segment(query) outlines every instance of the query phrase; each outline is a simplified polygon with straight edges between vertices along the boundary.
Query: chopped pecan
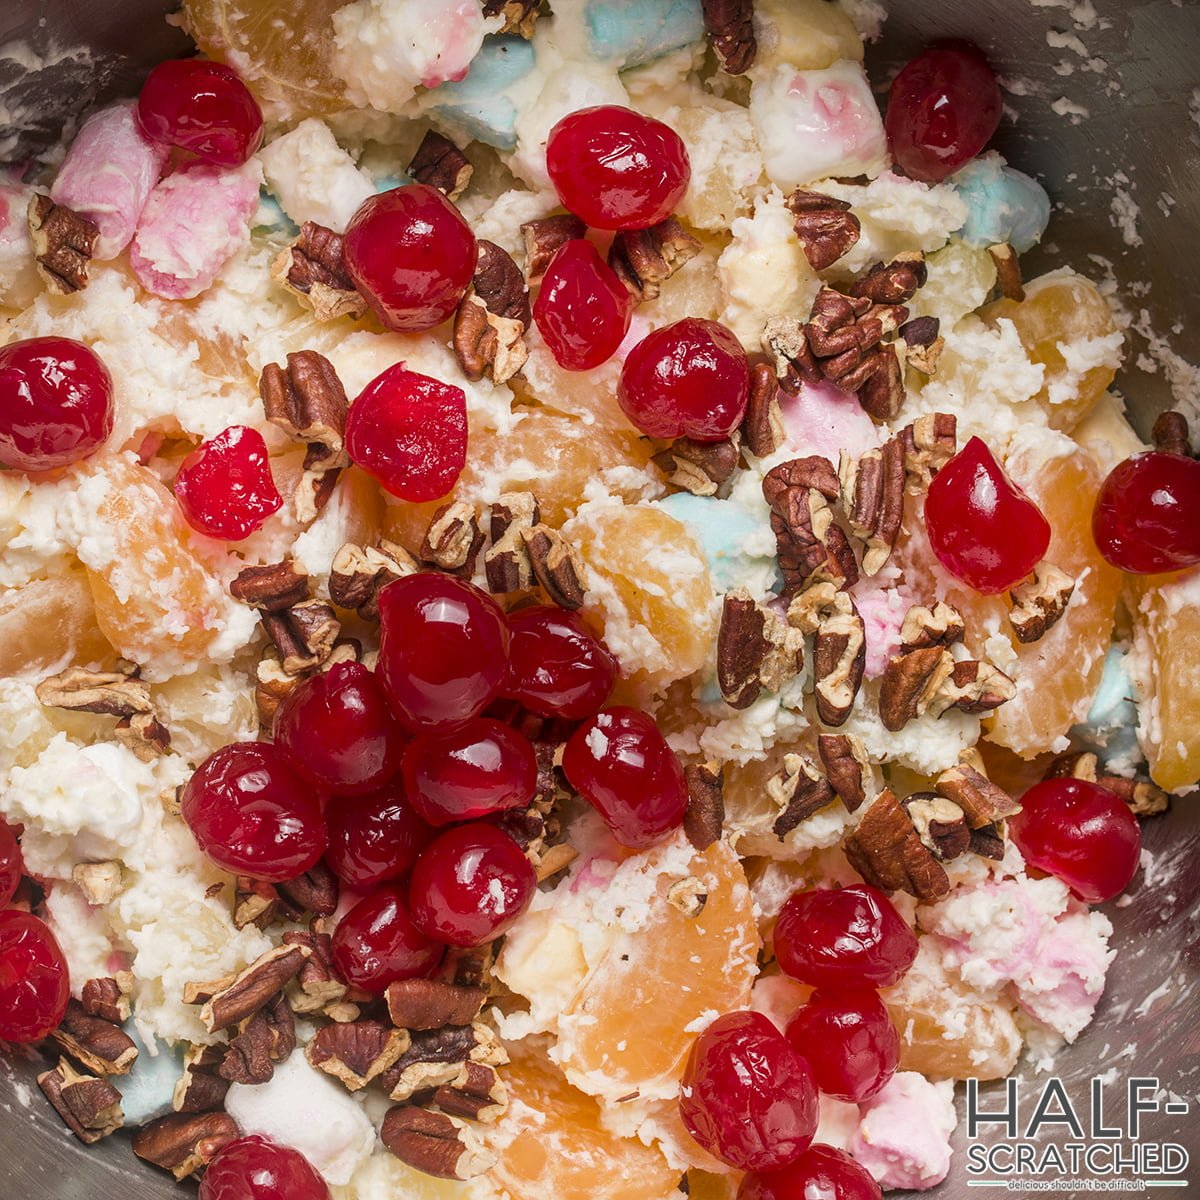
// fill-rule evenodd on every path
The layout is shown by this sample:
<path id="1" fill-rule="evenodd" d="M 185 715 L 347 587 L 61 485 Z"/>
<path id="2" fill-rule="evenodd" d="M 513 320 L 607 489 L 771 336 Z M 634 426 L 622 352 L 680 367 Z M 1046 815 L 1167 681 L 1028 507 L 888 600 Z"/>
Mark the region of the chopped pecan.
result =
<path id="1" fill-rule="evenodd" d="M 985 661 L 965 660 L 954 663 L 950 676 L 941 685 L 929 706 L 929 711 L 938 716 L 952 707 L 968 713 L 990 712 L 1016 696 L 1016 685 L 1012 679 L 993 665 Z"/>
<path id="2" fill-rule="evenodd" d="M 729 75 L 741 75 L 754 63 L 757 46 L 753 23 L 753 0 L 702 0 L 703 18 L 708 39 L 722 67 Z"/>
<path id="3" fill-rule="evenodd" d="M 344 315 L 358 316 L 366 313 L 367 305 L 345 268 L 342 257 L 343 238 L 331 229 L 307 220 L 301 225 L 299 237 L 277 257 L 271 268 L 272 277 L 294 295 L 312 308 L 318 320 L 325 321 Z"/>
<path id="4" fill-rule="evenodd" d="M 305 873 L 293 879 L 284 881 L 275 885 L 277 892 L 291 919 L 298 920 L 307 912 L 317 916 L 331 916 L 337 909 L 340 897 L 340 885 L 338 879 L 323 862 L 318 862 Z"/>
<path id="5" fill-rule="evenodd" d="M 36 686 L 35 693 L 44 706 L 124 718 L 139 714 L 149 714 L 154 712 L 147 685 L 140 680 L 118 672 L 96 672 L 77 667 L 71 667 L 57 675 L 46 678 Z"/>
<path id="6" fill-rule="evenodd" d="M 756 362 L 751 365 L 747 409 L 741 428 L 742 437 L 748 450 L 757 457 L 766 457 L 775 452 L 783 443 L 785 435 L 779 398 L 779 382 L 769 363 Z"/>
<path id="7" fill-rule="evenodd" d="M 91 1071 L 103 1076 L 128 1074 L 139 1054 L 135 1042 L 114 1022 L 90 1014 L 78 1000 L 70 999 L 60 1025 L 48 1035 L 66 1052 Z"/>
<path id="8" fill-rule="evenodd" d="M 1074 579 L 1049 562 L 1042 561 L 1034 570 L 1034 578 L 1018 585 L 1009 592 L 1013 605 L 1009 613 L 1009 619 L 1017 639 L 1024 645 L 1039 640 L 1064 614 L 1076 586 Z"/>
<path id="9" fill-rule="evenodd" d="M 410 1044 L 409 1033 L 379 1021 L 362 1020 L 349 1023 L 328 1025 L 319 1029 L 305 1051 L 309 1064 L 340 1080 L 350 1091 L 358 1091 L 391 1067 Z"/>
<path id="10" fill-rule="evenodd" d="M 1009 243 L 999 243 L 988 247 L 988 252 L 996 267 L 998 285 L 1001 296 L 1006 299 L 1018 302 L 1022 301 L 1025 297 L 1019 260 L 1016 251 Z"/>
<path id="11" fill-rule="evenodd" d="M 263 1084 L 273 1077 L 275 1063 L 285 1060 L 296 1047 L 295 1025 L 291 1010 L 282 994 L 277 995 L 239 1024 L 237 1033 L 230 1041 L 218 1072 L 221 1077 L 234 1083 L 247 1084 Z"/>
<path id="12" fill-rule="evenodd" d="M 95 222 L 64 206 L 55 204 L 48 195 L 34 192 L 29 201 L 27 216 L 37 271 L 51 293 L 67 296 L 88 286 L 88 265 L 95 251 L 100 231 Z"/>
<path id="13" fill-rule="evenodd" d="M 95 978 L 85 981 L 81 993 L 81 1004 L 87 1014 L 119 1025 L 128 1020 L 132 1012 L 130 996 L 132 989 L 132 975 L 127 972 L 118 972 L 116 976 Z"/>
<path id="14" fill-rule="evenodd" d="M 265 612 L 262 619 L 263 625 L 279 654 L 283 670 L 290 675 L 300 674 L 323 663 L 333 651 L 342 627 L 330 605 L 320 600 L 308 600 L 281 612 Z"/>
<path id="15" fill-rule="evenodd" d="M 533 585 L 534 580 L 531 561 L 521 532 L 540 524 L 540 509 L 536 498 L 532 492 L 502 493 L 491 508 L 489 533 L 491 544 L 484 556 L 485 573 L 489 589 L 497 593 L 525 590 Z"/>
<path id="16" fill-rule="evenodd" d="M 944 647 L 935 645 L 893 657 L 884 671 L 879 698 L 879 711 L 881 720 L 888 731 L 897 732 L 910 721 L 922 716 L 950 678 L 955 666 L 953 658 Z"/>
<path id="17" fill-rule="evenodd" d="M 415 979 L 392 982 L 385 992 L 389 1015 L 395 1026 L 412 1031 L 426 1031 L 443 1029 L 448 1026 L 468 1026 L 472 1024 L 482 1008 L 487 996 L 485 990 L 477 986 L 461 985 L 438 980 Z"/>
<path id="18" fill-rule="evenodd" d="M 307 575 L 297 571 L 292 560 L 288 560 L 261 566 L 250 566 L 243 568 L 230 584 L 230 593 L 236 600 L 266 612 L 281 612 L 309 598 L 309 581 Z"/>
<path id="19" fill-rule="evenodd" d="M 784 756 L 781 770 L 767 780 L 766 793 L 779 812 L 772 826 L 772 832 L 782 840 L 803 821 L 835 801 L 837 797 L 825 776 L 811 759 L 804 755 L 789 753 Z"/>
<path id="20" fill-rule="evenodd" d="M 445 1113 L 451 1116 L 484 1122 L 494 1121 L 506 1110 L 508 1101 L 507 1089 L 494 1068 L 481 1064 L 469 1062 L 463 1065 L 458 1076 L 448 1084 L 443 1085 L 434 1092 L 433 1101 Z"/>
<path id="21" fill-rule="evenodd" d="M 1163 453 L 1176 454 L 1191 457 L 1192 453 L 1189 428 L 1186 417 L 1180 412 L 1169 410 L 1162 413 L 1156 418 L 1152 432 L 1152 439 L 1155 449 Z"/>
<path id="22" fill-rule="evenodd" d="M 850 289 L 850 295 L 856 298 L 866 298 L 878 305 L 905 305 L 927 281 L 928 273 L 923 253 L 919 251 L 903 252 L 887 263 L 880 262 L 873 265 L 865 276 L 853 283 Z"/>
<path id="23" fill-rule="evenodd" d="M 411 1043 L 391 1068 L 380 1077 L 392 1100 L 407 1101 L 415 1093 L 447 1083 L 456 1077 L 462 1064 L 469 1061 L 498 1066 L 507 1061 L 507 1056 L 493 1031 L 483 1024 L 476 1022 L 468 1026 L 448 1026 L 428 1031 L 410 1031 Z"/>
<path id="24" fill-rule="evenodd" d="M 855 812 L 866 799 L 864 780 L 868 763 L 866 751 L 860 739 L 851 735 L 835 734 L 820 734 L 818 738 L 818 754 L 830 785 L 848 811 Z"/>
<path id="25" fill-rule="evenodd" d="M 902 804 L 924 845 L 942 862 L 949 861 L 967 852 L 971 844 L 971 831 L 961 808 L 953 802 L 935 793 L 921 792 L 908 797 Z"/>
<path id="26" fill-rule="evenodd" d="M 608 264 L 637 302 L 655 299 L 660 295 L 662 284 L 700 251 L 700 243 L 685 230 L 675 217 L 671 217 L 646 229 L 618 231 L 608 253 Z"/>
<path id="27" fill-rule="evenodd" d="M 171 742 L 169 731 L 151 714 L 137 714 L 120 720 L 114 730 L 114 736 L 117 742 L 133 753 L 143 762 L 153 762 L 168 750 Z"/>
<path id="28" fill-rule="evenodd" d="M 732 477 L 740 462 L 740 435 L 736 432 L 724 441 L 700 443 L 686 437 L 679 438 L 669 447 L 653 456 L 652 460 L 662 472 L 667 484 L 698 496 L 713 496 Z"/>
<path id="29" fill-rule="evenodd" d="M 483 13 L 485 17 L 504 16 L 504 23 L 498 32 L 508 34 L 512 34 L 528 39 L 532 39 L 540 9 L 540 0 L 484 0 Z"/>
<path id="30" fill-rule="evenodd" d="M 472 283 L 459 306 L 454 322 L 453 347 L 459 365 L 469 380 L 478 381 L 489 371 L 496 383 L 504 383 L 522 369 L 529 354 L 523 337 L 532 320 L 527 286 L 521 270 L 507 252 L 491 241 L 478 241 L 478 260 Z"/>
<path id="31" fill-rule="evenodd" d="M 907 488 L 910 494 L 918 494 L 926 490 L 935 475 L 956 453 L 957 442 L 956 419 L 953 414 L 935 413 L 922 416 L 901 430 L 900 436 L 904 445 Z"/>
<path id="32" fill-rule="evenodd" d="M 260 723 L 265 729 L 271 729 L 279 706 L 282 702 L 302 681 L 302 677 L 288 674 L 283 668 L 278 652 L 270 647 L 265 656 L 256 665 L 256 681 L 254 695 Z"/>
<path id="33" fill-rule="evenodd" d="M 84 1144 L 91 1145 L 114 1132 L 124 1124 L 120 1092 L 108 1081 L 76 1072 L 65 1058 L 60 1060 L 56 1068 L 38 1075 L 37 1080 L 39 1087 L 73 1134 Z"/>
<path id="34" fill-rule="evenodd" d="M 197 1114 L 175 1113 L 150 1122 L 133 1132 L 132 1149 L 138 1157 L 171 1172 L 178 1181 L 190 1176 L 211 1162 L 224 1147 L 241 1136 L 234 1119 L 223 1111 Z"/>
<path id="35" fill-rule="evenodd" d="M 970 852 L 978 856 L 998 861 L 1003 860 L 1005 853 L 1004 829 L 1002 824 L 994 824 L 975 830 L 970 830 Z"/>
<path id="36" fill-rule="evenodd" d="M 804 634 L 811 635 L 816 633 L 824 616 L 832 611 L 839 589 L 831 582 L 827 580 L 815 582 L 793 597 L 788 605 L 787 616 L 788 624 Z"/>
<path id="37" fill-rule="evenodd" d="M 438 189 L 453 203 L 466 190 L 473 173 L 473 167 L 461 149 L 446 137 L 432 130 L 427 130 L 413 157 L 407 165 L 406 172 L 414 181 Z"/>
<path id="38" fill-rule="evenodd" d="M 473 575 L 476 561 L 484 540 L 475 506 L 466 502 L 452 501 L 442 506 L 436 511 L 427 531 L 420 549 L 421 560 L 457 577 L 468 579 Z"/>
<path id="39" fill-rule="evenodd" d="M 119 862 L 110 861 L 94 863 L 81 863 L 72 868 L 72 878 L 90 904 L 101 906 L 110 903 L 124 889 L 123 870 Z"/>
<path id="40" fill-rule="evenodd" d="M 1059 778 L 1072 778 L 1094 783 L 1098 780 L 1099 760 L 1095 753 L 1088 751 L 1076 751 L 1057 756 L 1050 764 L 1044 775 L 1044 779 Z"/>
<path id="41" fill-rule="evenodd" d="M 939 333 L 940 325 L 938 318 L 925 316 L 913 319 L 902 325 L 898 332 L 904 347 L 904 363 L 929 376 L 935 374 L 945 343 Z"/>
<path id="42" fill-rule="evenodd" d="M 330 934 L 313 931 L 288 931 L 281 937 L 284 945 L 306 947 L 310 952 L 292 983 L 288 985 L 290 1003 L 295 1012 L 303 1014 L 325 1010 L 328 1006 L 342 1001 L 347 991 L 346 985 L 337 975 L 332 959 Z"/>
<path id="43" fill-rule="evenodd" d="M 575 848 L 564 842 L 548 846 L 540 853 L 535 864 L 535 871 L 538 882 L 543 882 L 565 869 L 578 857 L 578 852 Z"/>
<path id="44" fill-rule="evenodd" d="M 286 369 L 275 363 L 266 364 L 260 376 L 259 389 L 267 419 L 297 440 L 323 449 L 318 461 L 322 472 L 348 466 L 349 460 L 344 449 L 345 428 L 349 402 L 344 388 L 332 363 L 316 351 L 302 350 L 286 354 Z M 306 461 L 305 466 L 319 465 Z"/>
<path id="45" fill-rule="evenodd" d="M 527 222 L 520 227 L 525 243 L 525 273 L 528 284 L 532 287 L 541 281 L 547 267 L 557 251 L 568 241 L 583 238 L 586 233 L 586 225 L 570 212 Z"/>
<path id="46" fill-rule="evenodd" d="M 486 1149 L 476 1133 L 462 1121 L 443 1113 L 436 1113 L 415 1107 L 399 1105 L 389 1110 L 384 1118 L 380 1131 L 381 1140 L 390 1152 L 402 1161 L 423 1173 L 446 1179 L 468 1180 L 483 1174 L 495 1164 L 495 1157 Z"/>
<path id="47" fill-rule="evenodd" d="M 176 1083 L 172 1099 L 172 1107 L 178 1113 L 198 1113 L 211 1111 L 223 1105 L 231 1082 L 221 1077 L 218 1071 L 228 1051 L 226 1045 L 194 1045 L 185 1052 L 182 1075 Z"/>
<path id="48" fill-rule="evenodd" d="M 691 845 L 698 851 L 703 851 L 720 839 L 724 822 L 723 772 L 719 764 L 712 762 L 701 764 L 688 764 L 684 769 L 688 792 L 688 805 L 683 824 L 684 831 Z"/>
<path id="49" fill-rule="evenodd" d="M 236 975 L 207 984 L 190 984 L 185 987 L 184 1003 L 202 1004 L 200 1017 L 210 1033 L 231 1027 L 257 1011 L 277 996 L 288 982 L 298 973 L 312 951 L 306 945 L 280 945 L 267 951 Z"/>
<path id="50" fill-rule="evenodd" d="M 845 724 L 861 686 L 865 663 L 865 627 L 855 605 L 846 592 L 840 590 L 836 595 L 832 612 L 821 620 L 815 635 L 813 652 L 814 692 L 818 715 L 824 724 L 835 727 Z"/>
<path id="51" fill-rule="evenodd" d="M 277 918 L 279 910 L 279 897 L 275 887 L 271 884 L 244 876 L 236 876 L 235 880 L 233 922 L 236 928 L 241 929 L 252 924 L 261 930 L 266 928 Z"/>
<path id="52" fill-rule="evenodd" d="M 786 205 L 794 215 L 794 228 L 810 266 L 816 271 L 825 270 L 845 255 L 859 240 L 861 233 L 861 222 L 851 211 L 849 202 L 804 189 L 798 189 L 787 196 Z"/>
<path id="53" fill-rule="evenodd" d="M 384 540 L 376 547 L 362 547 L 349 543 L 342 546 L 332 560 L 329 588 L 330 599 L 339 607 L 357 610 L 365 619 L 376 619 L 378 615 L 378 593 L 390 582 L 417 572 L 420 568 L 415 559 L 401 545 Z"/>
<path id="54" fill-rule="evenodd" d="M 955 608 L 943 601 L 938 600 L 932 609 L 922 605 L 911 605 L 900 628 L 901 652 L 906 654 L 914 650 L 938 646 L 945 647 L 962 640 L 965 633 L 965 627 L 962 617 Z"/>
<path id="55" fill-rule="evenodd" d="M 890 789 L 886 787 L 867 808 L 857 827 L 844 839 L 843 848 L 850 863 L 866 882 L 888 891 L 903 890 L 924 901 L 935 901 L 948 894 L 950 887 L 948 876 L 939 861 L 922 841 L 916 829 Z"/>
<path id="56" fill-rule="evenodd" d="M 1148 816 L 1159 815 L 1167 810 L 1169 801 L 1167 793 L 1149 780 L 1127 778 L 1116 775 L 1104 773 L 1097 776 L 1096 783 L 1114 793 L 1127 805 L 1136 816 Z"/>
<path id="57" fill-rule="evenodd" d="M 674 882 L 668 889 L 666 898 L 668 903 L 689 918 L 699 916 L 706 905 L 708 897 L 704 881 L 692 876 L 687 876 Z"/>
<path id="58" fill-rule="evenodd" d="M 892 437 L 881 449 L 871 450 L 856 459 L 842 452 L 839 473 L 844 508 L 853 533 L 866 543 L 861 565 L 862 573 L 872 577 L 883 567 L 890 557 L 900 530 L 904 507 L 905 474 L 903 445 L 899 437 Z"/>
<path id="59" fill-rule="evenodd" d="M 803 665 L 803 638 L 771 609 L 755 601 L 743 589 L 724 597 L 717 647 L 717 678 L 723 697 L 732 708 L 744 709 L 756 701 L 762 688 L 777 692 L 787 680 L 795 677 Z"/>
<path id="60" fill-rule="evenodd" d="M 999 822 L 1020 812 L 1022 806 L 1005 791 L 972 766 L 962 763 L 939 774 L 934 785 L 937 793 L 955 803 L 964 814 L 970 829 L 978 829 Z"/>
<path id="61" fill-rule="evenodd" d="M 561 533 L 544 524 L 539 524 L 520 530 L 520 535 L 528 555 L 533 575 L 537 582 L 555 604 L 567 610 L 577 610 L 582 606 L 585 592 L 583 583 L 584 567 L 579 554 Z"/>

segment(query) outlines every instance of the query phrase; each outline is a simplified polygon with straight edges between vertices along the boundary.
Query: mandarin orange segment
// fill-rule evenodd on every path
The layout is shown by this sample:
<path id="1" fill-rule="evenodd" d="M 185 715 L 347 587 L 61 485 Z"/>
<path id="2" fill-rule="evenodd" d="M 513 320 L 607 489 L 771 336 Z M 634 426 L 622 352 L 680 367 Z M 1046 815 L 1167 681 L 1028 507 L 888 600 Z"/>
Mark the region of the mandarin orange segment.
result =
<path id="1" fill-rule="evenodd" d="M 1051 427 L 1067 432 L 1090 412 L 1112 382 L 1120 355 L 1120 341 L 1110 305 L 1090 280 L 1070 272 L 1041 277 L 1026 285 L 1023 301 L 999 300 L 981 311 L 985 320 L 993 325 L 1002 318 L 1012 321 L 1030 359 L 1045 368 L 1044 384 L 1035 401 L 1046 410 Z M 1097 339 L 1110 339 L 1115 345 L 1101 346 Z"/>
<path id="2" fill-rule="evenodd" d="M 27 673 L 44 673 L 71 665 L 101 664 L 114 657 L 113 650 L 100 630 L 86 574 L 79 568 L 47 579 L 33 580 L 20 587 L 0 592 L 0 678 Z"/>
<path id="3" fill-rule="evenodd" d="M 509 1045 L 511 1062 L 502 1070 L 511 1101 L 507 1115 L 486 1133 L 499 1160 L 492 1175 L 514 1200 L 664 1200 L 676 1194 L 680 1174 L 669 1167 L 660 1152 L 634 1139 L 619 1137 L 602 1126 L 598 1101 L 574 1088 L 546 1055 L 544 1044 L 532 1039 Z"/>
<path id="4" fill-rule="evenodd" d="M 615 356 L 599 367 L 585 372 L 570 371 L 560 367 L 544 344 L 531 347 L 529 358 L 521 375 L 510 383 L 519 400 L 542 406 L 548 411 L 580 419 L 591 428 L 613 428 L 637 434 L 616 401 L 621 362 Z M 650 329 L 635 317 L 635 330 L 640 324 L 642 337 Z"/>
<path id="5" fill-rule="evenodd" d="M 739 1172 L 727 1175 L 715 1174 L 698 1170 L 687 1171 L 688 1193 L 690 1200 L 735 1200 L 743 1175 Z"/>
<path id="6" fill-rule="evenodd" d="M 647 870 L 662 872 L 639 930 L 620 932 L 594 967 L 560 1020 L 560 1033 L 555 1056 L 573 1082 L 588 1092 L 615 1099 L 637 1090 L 644 1096 L 671 1095 L 706 1013 L 721 1013 L 746 1006 L 755 974 L 759 941 L 750 893 L 738 857 L 723 841 L 681 860 L 682 834 L 674 840 L 646 853 Z M 670 890 L 690 878 L 707 898 L 698 914 L 688 916 Z"/>
<path id="7" fill-rule="evenodd" d="M 654 505 L 601 505 L 586 509 L 562 530 L 579 551 L 587 567 L 585 614 L 602 630 L 627 674 L 636 672 L 652 684 L 663 685 L 695 672 L 706 662 L 715 634 L 714 593 L 706 561 L 694 536 L 684 524 Z"/>

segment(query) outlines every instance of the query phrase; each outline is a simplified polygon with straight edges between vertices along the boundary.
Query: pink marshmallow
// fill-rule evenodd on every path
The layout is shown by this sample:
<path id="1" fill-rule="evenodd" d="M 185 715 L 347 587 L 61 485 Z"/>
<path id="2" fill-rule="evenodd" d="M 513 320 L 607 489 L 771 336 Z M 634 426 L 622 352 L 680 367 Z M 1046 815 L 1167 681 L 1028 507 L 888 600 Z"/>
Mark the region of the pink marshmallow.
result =
<path id="1" fill-rule="evenodd" d="M 150 194 L 131 246 L 130 263 L 139 281 L 149 292 L 168 299 L 189 299 L 209 288 L 225 263 L 249 241 L 250 221 L 258 205 L 262 174 L 258 161 L 254 158 L 234 171 L 196 162 L 164 178 Z"/>
<path id="2" fill-rule="evenodd" d="M 145 204 L 166 163 L 170 148 L 151 142 L 143 136 L 137 123 L 134 101 L 126 101 L 98 111 L 85 122 L 74 139 L 50 191 L 51 198 L 93 220 L 101 230 L 94 258 L 106 261 L 117 256 L 132 239 Z"/>
<path id="3" fill-rule="evenodd" d="M 804 385 L 797 397 L 781 391 L 779 398 L 785 433 L 785 446 L 790 456 L 822 455 L 830 460 L 836 468 L 842 450 L 856 457 L 881 445 L 880 431 L 863 410 L 854 396 L 826 383 L 815 385 Z"/>
<path id="4" fill-rule="evenodd" d="M 926 1190 L 942 1182 L 948 1174 L 951 1158 L 950 1137 L 957 1123 L 951 1082 L 932 1083 L 916 1072 L 897 1072 L 879 1093 L 861 1106 L 861 1121 L 850 1142 L 850 1152 L 884 1189 Z"/>
<path id="5" fill-rule="evenodd" d="M 901 643 L 900 630 L 911 601 L 901 588 L 886 585 L 880 575 L 870 578 L 863 577 L 850 591 L 864 625 L 866 658 L 863 670 L 867 679 L 874 679 L 882 676 L 892 656 L 898 653 Z"/>
<path id="6" fill-rule="evenodd" d="M 1034 960 L 1017 984 L 1017 995 L 1021 1007 L 1037 1020 L 1054 1029 L 1071 1043 L 1090 1022 L 1096 1006 L 1103 992 L 1107 968 L 1112 956 L 1092 914 L 1081 912 L 1066 915 L 1057 922 L 1052 931 L 1039 942 Z"/>

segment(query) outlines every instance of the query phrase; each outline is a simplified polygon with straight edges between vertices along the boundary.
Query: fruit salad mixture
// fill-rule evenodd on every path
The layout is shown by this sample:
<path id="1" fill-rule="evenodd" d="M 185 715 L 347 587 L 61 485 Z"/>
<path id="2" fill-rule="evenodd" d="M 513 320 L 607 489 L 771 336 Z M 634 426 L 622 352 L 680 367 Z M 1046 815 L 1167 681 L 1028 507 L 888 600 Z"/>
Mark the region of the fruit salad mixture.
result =
<path id="1" fill-rule="evenodd" d="M 1102 289 L 1068 268 L 1023 282 L 1020 259 L 1044 234 L 1051 206 L 1041 186 L 988 148 L 1003 108 L 985 53 L 965 42 L 933 44 L 876 97 L 861 62 L 872 5 L 790 0 L 302 0 L 185 0 L 181 19 L 199 55 L 157 65 L 136 97 L 88 113 L 53 165 L 10 170 L 0 192 L 0 1038 L 42 1053 L 41 1091 L 81 1142 L 131 1130 L 134 1154 L 217 1200 L 670 1200 L 858 1200 L 947 1178 L 956 1080 L 997 1080 L 1085 1035 L 1116 949 L 1103 911 L 1139 869 L 1140 825 L 1200 780 L 1200 472 L 1182 416 L 1165 412 L 1143 445 L 1110 387 L 1123 356 L 1122 326 Z"/>

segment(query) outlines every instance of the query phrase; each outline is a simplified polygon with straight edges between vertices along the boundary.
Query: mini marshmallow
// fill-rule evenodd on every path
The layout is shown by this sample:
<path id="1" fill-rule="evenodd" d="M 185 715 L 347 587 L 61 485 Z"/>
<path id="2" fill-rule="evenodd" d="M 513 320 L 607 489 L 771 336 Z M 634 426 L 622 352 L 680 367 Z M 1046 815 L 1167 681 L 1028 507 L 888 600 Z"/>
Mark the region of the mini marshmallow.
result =
<path id="1" fill-rule="evenodd" d="M 969 208 L 967 219 L 960 232 L 961 239 L 978 248 L 1008 241 L 1018 253 L 1025 253 L 1040 241 L 1049 221 L 1051 208 L 1049 197 L 1042 186 L 1033 178 L 1007 165 L 1002 156 L 995 152 L 990 152 L 964 165 L 949 181 Z"/>
<path id="2" fill-rule="evenodd" d="M 467 75 L 460 81 L 443 84 L 428 97 L 434 102 L 431 111 L 444 122 L 467 137 L 506 151 L 514 150 L 517 144 L 516 123 L 517 109 L 507 90 L 530 74 L 535 66 L 535 52 L 530 42 L 521 37 L 498 35 L 485 38 L 482 48 L 472 61 Z"/>
<path id="3" fill-rule="evenodd" d="M 308 118 L 266 146 L 260 155 L 267 183 L 292 222 L 298 225 L 311 220 L 341 234 L 356 210 L 375 191 L 371 178 L 338 143 L 328 126 L 318 119 Z"/>

